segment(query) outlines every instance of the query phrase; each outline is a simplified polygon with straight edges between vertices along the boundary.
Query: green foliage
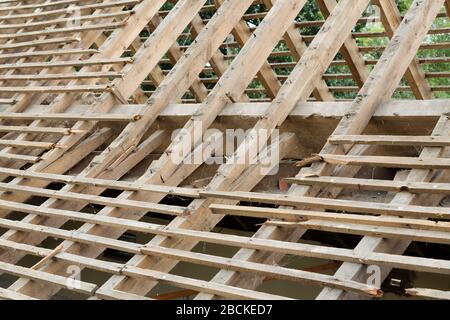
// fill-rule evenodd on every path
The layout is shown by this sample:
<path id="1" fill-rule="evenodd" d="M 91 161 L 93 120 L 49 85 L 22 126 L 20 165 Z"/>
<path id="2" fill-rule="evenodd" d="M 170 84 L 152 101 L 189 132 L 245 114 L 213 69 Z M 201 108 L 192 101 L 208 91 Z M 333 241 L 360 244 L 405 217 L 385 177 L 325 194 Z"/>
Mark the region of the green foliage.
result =
<path id="1" fill-rule="evenodd" d="M 291 72 L 293 65 L 293 58 L 288 54 L 282 54 L 290 50 L 285 42 L 280 41 L 274 50 L 277 54 L 269 58 L 269 62 L 278 64 L 274 71 L 280 76 L 288 76 Z M 360 47 L 375 47 L 375 49 L 364 53 L 364 57 L 367 62 L 379 59 L 382 54 L 382 47 L 387 46 L 390 40 L 386 37 L 358 37 L 357 42 Z M 316 0 L 308 0 L 295 20 L 299 22 L 324 20 L 324 17 L 318 5 Z M 356 25 L 353 31 L 363 33 L 384 33 L 384 28 L 379 19 L 373 19 Z M 421 50 L 417 53 L 418 58 L 427 58 L 450 57 L 450 48 L 428 48 Z M 256 14 L 267 11 L 263 4 L 254 4 L 247 10 L 247 14 L 255 14 L 248 22 L 250 26 L 256 28 L 262 20 L 261 16 Z M 441 73 L 450 71 L 450 63 L 426 63 L 421 65 L 425 73 Z M 450 43 L 450 33 L 445 33 L 427 35 L 423 41 L 427 44 Z M 354 79 L 335 79 L 326 81 L 328 85 L 334 87 L 341 87 L 356 86 Z M 450 79 L 446 77 L 432 77 L 428 74 L 427 79 L 431 86 L 450 86 Z M 328 68 L 327 73 L 334 74 L 347 74 L 352 73 L 347 65 L 333 65 Z M 399 10 L 402 15 L 406 14 L 414 0 L 395 0 Z M 223 54 L 229 56 L 237 56 L 241 47 L 229 45 L 220 49 Z M 301 35 L 306 36 L 315 35 L 320 30 L 320 26 L 309 26 L 300 28 Z M 448 18 L 437 18 L 432 28 L 450 28 L 450 22 Z M 356 92 L 334 92 L 335 97 L 339 99 L 355 99 Z M 414 97 L 411 91 L 399 91 L 394 94 L 394 98 L 413 99 Z M 363 16 L 370 17 L 378 16 L 379 8 L 371 4 Z M 259 92 L 249 93 L 250 98 L 257 99 L 268 98 L 262 90 Z M 450 98 L 450 91 L 433 93 L 436 98 Z M 178 41 L 180 45 L 190 45 L 193 40 L 189 37 L 185 38 L 180 37 Z M 263 85 L 258 80 L 254 80 L 249 87 L 255 89 L 263 89 Z M 203 19 L 210 19 L 215 12 L 205 11 L 200 13 Z M 173 8 L 173 3 L 168 1 L 163 7 L 165 11 Z M 202 73 L 203 78 L 215 77 L 214 73 Z M 335 60 L 343 60 L 342 54 L 338 54 Z M 406 82 L 402 80 L 401 86 L 408 86 Z M 215 0 L 208 0 L 206 4 L 212 4 Z M 212 88 L 214 84 L 207 84 L 207 88 Z M 189 27 L 184 32 L 189 33 Z M 374 67 L 369 65 L 370 70 Z"/>

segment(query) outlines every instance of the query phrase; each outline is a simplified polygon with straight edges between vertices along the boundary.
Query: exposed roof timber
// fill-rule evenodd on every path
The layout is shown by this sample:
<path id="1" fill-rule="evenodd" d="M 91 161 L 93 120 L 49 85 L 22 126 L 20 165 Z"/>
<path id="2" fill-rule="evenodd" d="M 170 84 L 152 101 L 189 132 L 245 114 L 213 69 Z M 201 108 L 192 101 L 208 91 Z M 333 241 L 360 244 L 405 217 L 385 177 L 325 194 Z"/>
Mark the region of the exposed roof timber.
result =
<path id="1" fill-rule="evenodd" d="M 448 42 L 423 43 L 425 35 L 447 35 L 449 27 L 430 28 L 433 21 L 450 13 L 450 0 L 415 0 L 406 16 L 401 16 L 392 0 L 380 0 L 384 32 L 353 32 L 357 23 L 366 23 L 373 19 L 362 16 L 370 0 L 317 0 L 327 21 L 294 21 L 306 0 L 224 0 L 173 0 L 171 10 L 162 12 L 163 0 L 116 0 L 112 1 L 62 0 L 25 4 L 17 0 L 0 0 L 5 42 L 0 45 L 0 177 L 0 225 L 9 230 L 0 237 L 0 271 L 20 278 L 7 288 L 0 290 L 0 298 L 15 299 L 50 298 L 67 285 L 64 270 L 70 264 L 102 272 L 109 277 L 105 283 L 81 282 L 81 293 L 92 299 L 143 299 L 157 284 L 164 283 L 187 290 L 199 300 L 219 297 L 252 299 L 291 298 L 286 291 L 276 295 L 258 290 L 265 277 L 284 280 L 290 285 L 308 284 L 325 288 L 318 298 L 381 297 L 378 285 L 368 285 L 364 280 L 366 265 L 380 266 L 383 278 L 393 268 L 449 276 L 449 261 L 403 255 L 411 241 L 449 245 L 448 204 L 443 200 L 449 190 L 449 100 L 430 100 L 449 91 L 447 71 L 421 71 L 450 62 L 448 57 L 422 55 L 450 47 Z M 254 142 L 261 137 L 251 130 L 226 158 L 214 151 L 223 141 L 203 142 L 193 122 L 200 121 L 203 129 L 216 128 L 222 131 L 232 128 L 281 129 L 279 140 L 262 137 L 267 146 Z M 297 243 L 307 229 L 364 236 L 356 249 Z M 339 261 L 340 267 L 334 276 L 273 265 L 286 255 Z M 226 216 L 254 217 L 265 221 L 257 231 L 235 236 L 213 229 Z M 179 262 L 215 268 L 216 272 L 211 281 L 172 274 L 172 270 Z M 183 162 L 174 164 L 171 156 L 184 144 L 170 136 L 181 127 L 194 135 Z M 214 251 L 199 254 L 191 250 L 200 242 L 236 248 L 236 255 L 225 259 Z M 98 258 L 107 247 L 133 255 L 127 263 L 112 263 Z M 252 154 L 253 146 L 261 156 L 276 155 L 269 164 L 240 162 Z M 148 236 L 145 246 L 119 237 L 128 230 Z M 280 178 L 296 174 L 295 158 L 312 166 L 302 168 L 289 189 Z M 444 298 L 447 292 L 421 288 L 408 292 L 430 298 Z M 63 244 L 47 250 L 38 245 L 51 236 L 60 239 Z M 18 264 L 26 254 L 42 259 L 30 269 Z M 422 101 L 389 99 L 396 90 L 396 97 L 412 93 Z M 302 27 L 320 27 L 320 33 L 303 35 Z M 75 231 L 63 228 L 69 220 L 83 224 Z M 387 44 L 358 47 L 356 43 L 380 40 Z M 71 9 L 81 5 L 79 24 L 71 24 L 77 16 Z M 256 3 L 263 12 L 246 13 L 248 8 Z M 11 220 L 10 212 L 23 212 L 20 221 Z M 359 93 L 354 101 L 331 101 L 336 98 L 351 97 Z M 221 165 L 209 165 L 210 159 L 226 161 Z M 177 200 L 177 204 L 160 203 L 164 198 Z M 339 68 L 338 74 L 329 74 L 330 66 Z M 169 221 L 151 220 L 154 214 Z M 269 207 L 255 207 L 256 201 Z M 276 175 L 269 171 L 281 167 Z"/>
<path id="2" fill-rule="evenodd" d="M 389 101 L 381 104 L 374 114 L 374 116 L 379 118 L 399 116 L 404 117 L 438 117 L 447 113 L 450 106 L 450 102 L 445 99 L 437 100 L 430 100 L 420 101 L 408 100 L 404 101 L 400 100 Z M 309 118 L 313 116 L 339 118 L 346 114 L 351 106 L 352 102 L 298 102 L 289 115 L 295 117 Z M 257 118 L 266 112 L 271 103 L 229 103 L 224 107 L 219 116 L 224 117 L 230 117 L 239 116 L 251 118 Z M 191 117 L 198 109 L 201 104 L 170 104 L 163 110 L 159 116 L 164 117 Z M 148 106 L 141 104 L 130 104 L 124 105 L 118 104 L 111 109 L 110 113 L 115 114 L 142 114 Z M 68 113 L 81 113 L 82 110 L 86 110 L 87 105 L 75 105 L 67 110 Z M 37 110 L 46 111 L 46 106 L 42 105 L 33 105 L 24 113 L 36 113 Z"/>

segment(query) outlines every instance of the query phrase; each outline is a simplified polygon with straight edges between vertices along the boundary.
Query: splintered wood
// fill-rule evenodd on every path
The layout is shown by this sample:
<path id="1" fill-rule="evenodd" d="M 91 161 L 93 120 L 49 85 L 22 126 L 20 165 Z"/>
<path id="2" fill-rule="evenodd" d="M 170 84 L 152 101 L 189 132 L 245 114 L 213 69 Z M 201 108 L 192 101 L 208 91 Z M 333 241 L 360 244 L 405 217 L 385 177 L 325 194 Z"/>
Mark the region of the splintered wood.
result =
<path id="1" fill-rule="evenodd" d="M 450 262 L 447 250 L 450 243 L 450 55 L 450 0 L 415 0 L 408 6 L 391 0 L 47 0 L 0 0 L 0 299 L 50 299 L 54 297 L 84 299 L 320 299 L 382 298 L 393 268 L 440 278 L 433 288 L 422 288 L 423 283 L 400 283 L 405 298 L 449 299 Z M 280 283 L 276 291 L 269 284 Z"/>

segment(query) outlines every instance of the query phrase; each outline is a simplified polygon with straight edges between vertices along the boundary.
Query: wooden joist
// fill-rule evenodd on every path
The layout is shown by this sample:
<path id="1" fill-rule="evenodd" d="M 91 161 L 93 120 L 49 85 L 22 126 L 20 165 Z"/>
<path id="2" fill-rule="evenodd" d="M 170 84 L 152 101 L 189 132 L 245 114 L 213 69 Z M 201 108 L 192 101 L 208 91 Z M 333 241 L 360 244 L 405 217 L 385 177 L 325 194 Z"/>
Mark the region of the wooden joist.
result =
<path id="1" fill-rule="evenodd" d="M 58 56 L 62 56 L 76 54 L 84 54 L 89 55 L 93 54 L 98 53 L 98 50 L 92 49 L 61 49 L 57 50 L 43 50 L 35 51 L 29 52 L 31 51 L 24 52 L 6 53 L 0 54 L 0 60 L 15 59 L 37 57 Z"/>
<path id="2" fill-rule="evenodd" d="M 426 146 L 445 147 L 450 146 L 450 137 L 428 136 L 386 136 L 380 135 L 376 136 L 372 135 L 344 135 L 340 136 L 332 136 L 327 140 L 332 144 L 360 144 L 377 145 L 410 146 Z"/>
<path id="3" fill-rule="evenodd" d="M 340 223 L 327 221 L 313 220 L 309 220 L 304 222 L 299 223 L 300 226 L 309 229 L 330 232 L 368 236 L 385 238 L 390 239 L 405 239 L 409 241 L 415 241 L 427 243 L 450 244 L 450 232 L 446 232 L 422 230 L 416 230 L 404 228 L 398 228 L 379 226 L 372 226 L 360 224 L 344 223 Z"/>
<path id="4" fill-rule="evenodd" d="M 15 161 L 17 161 L 27 163 L 37 163 L 41 158 L 37 156 L 33 156 L 18 154 L 10 154 L 0 153 L 0 159 Z"/>
<path id="5" fill-rule="evenodd" d="M 450 159 L 426 158 L 403 157 L 385 156 L 360 156 L 342 155 L 320 154 L 323 160 L 328 163 L 338 165 L 357 165 L 361 166 L 365 165 L 377 167 L 399 168 L 416 169 L 450 169 Z"/>
<path id="6" fill-rule="evenodd" d="M 324 285 L 335 287 L 340 287 L 344 290 L 352 291 L 371 296 L 381 296 L 382 292 L 379 289 L 355 282 L 351 281 L 346 282 L 342 282 L 338 279 L 334 279 L 327 276 L 315 273 L 277 266 L 260 264 L 244 261 L 235 260 L 216 256 L 162 247 L 147 246 L 141 250 L 144 254 L 151 255 L 155 255 L 168 258 L 224 269 L 234 270 L 240 272 L 248 272 L 255 273 L 278 279 L 298 282 L 307 284 Z"/>
<path id="7" fill-rule="evenodd" d="M 7 15 L 0 16 L 0 21 L 22 20 L 25 19 L 45 18 L 57 15 L 61 15 L 70 14 L 72 10 L 65 8 L 62 9 L 48 10 L 29 13 L 22 13 L 17 14 Z M 91 4 L 78 6 L 78 10 L 82 11 L 89 10 L 104 9 L 124 6 L 136 4 L 143 0 L 116 0 L 118 1 L 104 2 L 95 4 Z"/>
<path id="8" fill-rule="evenodd" d="M 191 198 L 198 198 L 199 196 L 198 190 L 189 188 L 173 187 L 161 185 L 154 185 L 138 182 L 118 181 L 95 178 L 82 177 L 47 173 L 43 173 L 13 169 L 4 168 L 0 168 L 0 174 L 31 179 L 36 179 L 62 183 L 98 187 L 128 191 L 142 191 L 166 194 L 167 195 L 173 195 Z"/>
<path id="9" fill-rule="evenodd" d="M 237 206 L 218 204 L 213 204 L 209 206 L 213 213 L 227 215 L 253 217 L 260 218 L 275 219 L 266 223 L 282 227 L 289 227 L 293 228 L 302 226 L 302 222 L 312 220 L 320 220 L 339 223 L 348 223 L 377 226 L 382 227 L 394 227 L 404 229 L 429 230 L 433 231 L 450 232 L 450 223 L 443 221 L 429 221 L 421 219 L 400 218 L 396 217 L 374 216 L 355 214 L 337 213 L 307 210 L 303 210 L 279 208 L 272 208 L 241 206 Z"/>
<path id="10" fill-rule="evenodd" d="M 14 186 L 4 183 L 0 183 L 0 190 L 8 191 L 21 192 L 33 195 L 66 200 L 81 202 L 88 204 L 89 203 L 107 206 L 141 210 L 172 215 L 182 215 L 187 211 L 184 207 L 180 207 L 160 204 L 150 203 L 125 199 L 113 199 L 106 197 L 85 194 L 63 191 L 59 191 L 23 186 Z M 23 204 L 19 203 L 4 202 L 3 200 L 0 200 L 0 208 L 7 209 L 16 211 L 20 211 Z M 25 205 L 24 210 L 39 212 L 41 210 L 39 207 L 33 208 Z"/>
<path id="11" fill-rule="evenodd" d="M 162 272 L 154 270 L 150 270 L 127 265 L 122 270 L 122 274 L 135 278 L 150 279 L 158 280 L 158 281 L 186 289 L 194 290 L 198 292 L 202 292 L 219 295 L 231 299 L 272 300 L 292 300 L 289 298 L 282 296 L 235 287 L 214 284 L 203 280 L 198 280 L 194 278 L 183 277 L 176 275 Z"/>
<path id="12" fill-rule="evenodd" d="M 231 287 L 225 285 L 219 286 L 211 284 L 206 281 L 169 274 L 161 272 L 134 267 L 125 265 L 120 272 L 133 277 L 144 278 L 150 278 L 159 280 L 182 288 L 195 290 L 201 292 L 205 292 L 217 294 L 225 297 L 237 299 L 262 299 L 266 300 L 275 299 L 287 299 L 286 297 L 269 294 L 238 288 Z M 6 272 L 13 275 L 23 276 L 27 278 L 39 281 L 48 282 L 56 285 L 65 287 L 70 286 L 71 282 L 64 277 L 53 275 L 48 273 L 8 264 L 0 262 L 0 271 Z M 75 291 L 92 295 L 96 290 L 98 286 L 88 283 L 74 280 L 73 284 L 76 286 Z M 83 238 L 90 239 L 89 235 L 79 236 L 75 235 L 71 237 L 79 240 Z M 72 232 L 62 231 L 54 234 L 69 234 Z M 378 290 L 374 289 L 375 294 L 379 294 Z M 108 243 L 115 243 L 112 240 Z M 90 240 L 86 240 L 88 244 Z M 92 237 L 96 239 L 99 237 Z"/>
<path id="13" fill-rule="evenodd" d="M 24 277 L 38 282 L 49 283 L 64 288 L 68 288 L 77 292 L 83 293 L 89 295 L 93 294 L 97 287 L 96 285 L 78 280 L 74 279 L 69 280 L 65 277 L 44 272 L 2 262 L 0 262 L 0 271 L 16 276 Z"/>
<path id="14" fill-rule="evenodd" d="M 79 130 L 73 130 L 69 128 L 47 127 L 40 127 L 18 126 L 10 126 L 0 125 L 0 132 L 4 132 L 29 133 L 42 133 L 51 134 L 66 135 L 78 133 L 85 133 L 85 131 Z"/>
<path id="15" fill-rule="evenodd" d="M 321 246 L 298 243 L 288 243 L 281 241 L 251 238 L 207 232 L 180 229 L 164 228 L 164 226 L 118 218 L 106 217 L 83 213 L 72 213 L 79 217 L 85 216 L 92 223 L 103 221 L 100 225 L 114 225 L 124 227 L 131 230 L 141 231 L 183 239 L 189 238 L 212 243 L 243 248 L 254 249 L 323 259 L 357 263 L 372 264 L 395 267 L 402 269 L 445 274 L 450 274 L 450 263 L 445 260 L 432 259 L 379 253 L 373 253 L 367 256 L 359 256 L 349 249 L 332 248 Z M 129 253 L 138 254 L 144 252 L 146 247 L 134 243 L 97 236 L 84 233 L 65 230 L 4 219 L 0 219 L 0 227 L 34 233 L 41 233 L 57 238 L 70 240 L 90 245 L 101 246 Z"/>
<path id="16" fill-rule="evenodd" d="M 86 60 L 68 61 L 46 62 L 23 63 L 19 64 L 0 64 L 0 70 L 4 70 L 13 69 L 17 70 L 20 69 L 30 69 L 28 68 L 35 69 L 45 68 L 68 67 L 75 67 L 96 65 L 115 64 L 127 63 L 133 60 L 130 58 L 118 58 L 114 59 L 94 59 Z M 0 46 L 0 50 L 2 49 Z"/>
<path id="17" fill-rule="evenodd" d="M 450 217 L 450 208 L 444 207 L 431 207 L 412 205 L 398 205 L 382 203 L 362 201 L 347 200 L 323 198 L 282 195 L 263 193 L 241 192 L 209 191 L 199 191 L 200 196 L 204 197 L 222 199 L 230 199 L 242 201 L 280 205 L 298 207 L 302 207 L 318 209 L 335 210 L 358 213 L 401 216 L 409 217 L 428 218 L 443 218 L 445 219 Z"/>
<path id="18" fill-rule="evenodd" d="M 33 86 L 19 87 L 0 87 L 0 93 L 58 93 L 79 92 L 103 92 L 112 90 L 108 85 L 87 85 L 83 86 L 81 85 L 79 86 L 48 86 L 37 87 Z"/>
<path id="19" fill-rule="evenodd" d="M 0 271 L 18 278 L 6 289 L 0 289 L 0 299 L 50 299 L 62 288 L 72 290 L 63 274 L 69 264 L 104 274 L 106 280 L 95 284 L 83 282 L 80 292 L 90 299 L 144 299 L 160 283 L 182 288 L 197 299 L 290 299 L 289 293 L 259 292 L 258 287 L 266 278 L 322 287 L 319 298 L 380 297 L 381 291 L 365 282 L 367 266 L 380 266 L 382 280 L 392 268 L 450 276 L 449 260 L 403 255 L 412 241 L 450 245 L 450 211 L 444 198 L 450 191 L 448 180 L 449 159 L 447 79 L 450 74 L 442 68 L 450 59 L 440 52 L 450 47 L 449 41 L 433 41 L 450 33 L 450 28 L 441 24 L 450 12 L 449 0 L 432 1 L 415 0 L 404 17 L 393 0 L 378 0 L 383 31 L 354 31 L 375 19 L 365 15 L 369 0 L 317 0 L 325 20 L 311 21 L 297 19 L 306 0 L 242 0 L 238 1 L 178 0 L 47 0 L 38 3 L 16 0 L 0 0 L 0 28 L 4 42 L 0 46 L 0 121 L 0 177 L 0 229 Z M 214 168 L 205 161 L 174 163 L 171 155 L 184 145 L 169 133 L 182 127 L 194 138 L 188 142 L 188 157 L 209 146 L 196 131 L 195 122 L 201 123 L 201 130 L 239 128 L 282 131 L 279 142 L 249 131 L 224 164 Z M 246 163 L 254 146 L 261 154 L 267 150 L 279 152 L 269 167 L 281 166 L 280 177 L 291 175 L 289 162 L 281 159 L 306 158 L 298 175 L 285 179 L 293 185 L 286 191 L 266 192 L 269 178 L 262 163 Z M 364 236 L 356 248 L 307 244 L 299 239 L 308 230 Z M 332 261 L 339 266 L 335 275 L 284 267 L 279 261 L 286 255 Z M 238 236 L 214 228 L 225 216 L 248 217 L 265 221 L 257 232 Z M 179 275 L 170 271 L 180 262 L 216 271 L 212 278 Z M 201 243 L 232 247 L 233 257 L 220 256 L 217 252 L 199 253 L 195 247 Z M 133 256 L 125 263 L 105 261 L 101 255 L 106 248 Z M 409 293 L 430 298 L 447 298 L 448 292 L 428 289 L 412 289 Z M 171 219 L 167 224 L 143 220 L 150 211 Z M 149 243 L 126 241 L 125 231 L 145 236 Z M 63 241 L 51 249 L 41 247 L 48 237 Z M 34 256 L 39 262 L 27 268 L 21 263 L 26 255 Z M 207 184 L 204 189 L 184 188 L 178 185 L 195 185 L 199 178 Z M 395 92 L 395 98 L 405 95 L 428 100 L 390 100 Z M 379 180 L 379 175 L 396 172 L 395 179 Z M 68 222 L 76 224 L 77 230 L 67 230 Z M 377 178 L 369 179 L 366 170 L 372 170 Z M 176 205 L 160 204 L 180 198 Z M 325 143 L 318 155 L 308 158 Z M 389 168 L 412 169 L 406 173 Z M 208 149 L 207 156 L 218 156 Z M 170 3 L 170 10 L 160 9 Z"/>
<path id="20" fill-rule="evenodd" d="M 141 116 L 136 114 L 113 114 L 91 113 L 80 114 L 66 113 L 47 113 L 43 114 L 21 113 L 0 113 L 0 119 L 17 120 L 64 120 L 71 121 L 69 120 L 78 121 L 120 121 L 124 122 L 131 121 L 138 121 Z"/>
<path id="21" fill-rule="evenodd" d="M 83 3 L 85 1 L 87 2 L 87 0 L 57 0 L 57 1 L 46 2 L 42 3 L 32 4 L 22 4 L 10 6 L 1 6 L 0 8 L 0 12 L 7 11 L 25 10 L 30 9 L 45 9 L 50 8 L 56 6 L 63 6 L 67 5 Z"/>
<path id="22" fill-rule="evenodd" d="M 5 104 L 10 105 L 15 103 L 17 101 L 14 99 L 2 99 L 4 98 L 0 99 L 0 104 Z"/>
<path id="23" fill-rule="evenodd" d="M 43 46 L 55 44 L 66 44 L 75 42 L 79 42 L 80 40 L 79 38 L 69 37 L 63 37 L 59 38 L 52 38 L 44 40 L 36 40 L 21 42 L 16 42 L 8 44 L 4 44 L 0 45 L 0 50 L 20 49 L 34 47 Z"/>
<path id="24" fill-rule="evenodd" d="M 420 0 L 416 0 L 411 6 L 406 16 L 397 29 L 387 48 L 378 62 L 355 103 L 354 113 L 350 115 L 348 121 L 344 121 L 335 134 L 362 134 L 377 107 L 383 102 L 391 98 L 395 88 L 401 80 L 411 63 L 415 58 L 420 45 L 428 30 L 431 26 L 442 6 L 443 1 L 435 1 L 431 2 Z M 383 248 L 385 242 L 382 238 L 364 237 L 355 248 L 356 252 L 368 254 L 381 250 L 396 252 L 404 252 L 410 242 L 406 241 L 395 241 Z M 366 271 L 363 265 L 343 264 L 336 273 L 342 275 L 347 279 L 351 279 Z M 391 203 L 400 206 L 410 204 L 415 197 L 405 192 L 401 192 L 395 195 Z M 329 288 L 322 291 L 317 298 L 322 299 L 338 299 L 348 295 L 341 291 Z M 412 170 L 406 179 L 416 181 L 429 175 L 427 170 Z M 440 153 L 440 148 L 425 148 L 421 158 L 432 157 L 438 157 Z M 443 135 L 445 126 L 440 125 L 445 122 L 439 121 L 439 130 L 434 131 L 432 135 Z M 389 267 L 382 271 L 382 280 L 388 273 Z M 343 150 L 339 149 L 332 153 L 339 153 Z M 355 154 L 362 154 L 356 150 Z M 330 153 L 326 150 L 324 154 Z M 395 248 L 390 248 L 392 244 Z"/>
<path id="25" fill-rule="evenodd" d="M 0 299 L 11 300 L 37 300 L 37 299 L 15 292 L 15 291 L 2 288 L 0 288 Z"/>
<path id="26" fill-rule="evenodd" d="M 405 290 L 406 294 L 413 296 L 431 299 L 446 300 L 450 300 L 450 292 L 448 291 L 439 290 L 422 288 L 409 288 Z"/>
<path id="27" fill-rule="evenodd" d="M 122 74 L 117 72 L 88 72 L 84 73 L 80 73 L 44 74 L 32 74 L 10 75 L 0 75 L 0 81 L 9 81 L 28 80 L 32 81 L 43 80 L 61 80 L 72 79 L 109 78 L 118 78 L 122 77 Z M 88 89 L 96 86 L 77 86 L 74 88 L 84 88 Z M 53 87 L 40 87 L 43 88 L 47 88 L 51 89 Z"/>
<path id="28" fill-rule="evenodd" d="M 83 26 L 77 27 L 61 28 L 57 28 L 49 30 L 43 30 L 27 32 L 18 33 L 10 34 L 0 34 L 0 39 L 17 39 L 31 37 L 59 34 L 69 34 L 73 33 L 90 31 L 95 30 L 102 30 L 106 31 L 111 30 L 124 26 L 126 22 L 116 22 L 118 23 L 98 24 L 94 24 Z"/>
<path id="29" fill-rule="evenodd" d="M 30 141 L 20 141 L 10 140 L 0 139 L 0 146 L 21 147 L 28 148 L 49 149 L 56 147 L 58 147 L 56 144 L 48 142 Z"/>
<path id="30" fill-rule="evenodd" d="M 304 175 L 304 177 L 292 178 L 283 179 L 287 182 L 303 185 L 318 186 L 325 187 L 330 186 L 334 186 L 359 190 L 371 190 L 378 191 L 397 192 L 406 191 L 414 193 L 433 193 L 446 194 L 450 193 L 450 183 L 418 182 L 408 182 L 385 180 L 341 177 L 325 176 L 309 177 Z"/>
<path id="31" fill-rule="evenodd" d="M 96 291 L 95 296 L 92 297 L 92 299 L 116 300 L 123 300 L 144 301 L 148 301 L 155 300 L 150 298 L 139 295 L 121 291 L 112 289 L 106 289 L 101 287 Z"/>
<path id="32" fill-rule="evenodd" d="M 28 23 L 6 24 L 0 25 L 0 30 L 22 29 L 35 28 L 50 26 L 60 24 L 69 23 L 74 21 L 74 17 L 69 17 L 67 18 L 51 19 L 44 21 L 40 21 Z M 126 17 L 134 12 L 133 10 L 124 10 L 124 11 L 108 13 L 91 15 L 85 15 L 77 17 L 77 21 L 81 22 L 82 21 L 99 21 L 103 19 L 122 17 Z"/>

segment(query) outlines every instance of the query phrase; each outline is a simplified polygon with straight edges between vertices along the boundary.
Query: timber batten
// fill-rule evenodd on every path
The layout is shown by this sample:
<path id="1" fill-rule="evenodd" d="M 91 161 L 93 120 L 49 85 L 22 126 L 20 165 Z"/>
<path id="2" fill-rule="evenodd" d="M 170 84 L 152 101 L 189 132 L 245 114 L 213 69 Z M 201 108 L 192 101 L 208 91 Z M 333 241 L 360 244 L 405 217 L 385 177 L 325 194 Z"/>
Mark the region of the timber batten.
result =
<path id="1" fill-rule="evenodd" d="M 450 261 L 410 245 L 450 246 L 450 87 L 449 83 L 450 13 L 448 0 L 417 0 L 401 10 L 394 0 L 51 0 L 27 1 L 0 1 L 0 274 L 13 277 L 13 282 L 0 282 L 0 299 L 25 300 L 50 299 L 66 293 L 84 299 L 157 299 L 162 287 L 161 297 L 188 297 L 194 299 L 339 299 L 383 297 L 382 284 L 393 268 L 450 279 Z M 198 135 L 199 125 L 202 133 L 211 129 L 225 137 L 228 129 L 241 130 L 245 135 L 224 155 L 218 151 L 224 142 Z M 403 297 L 449 299 L 448 287 L 423 288 L 406 282 Z M 103 281 L 80 279 L 72 289 L 67 271 L 72 266 L 107 276 Z M 178 264 L 212 272 L 208 278 L 178 271 Z M 368 268 L 379 267 L 381 277 L 375 284 L 368 281 Z M 308 5 L 316 8 L 319 18 L 308 21 L 302 13 Z M 286 290 L 270 291 L 267 281 L 286 284 Z M 303 257 L 315 262 L 313 267 L 298 264 Z M 375 5 L 380 16 L 369 15 Z M 183 150 L 181 162 L 173 160 Z M 304 286 L 317 288 L 305 293 Z M 376 23 L 376 32 L 367 27 Z"/>

